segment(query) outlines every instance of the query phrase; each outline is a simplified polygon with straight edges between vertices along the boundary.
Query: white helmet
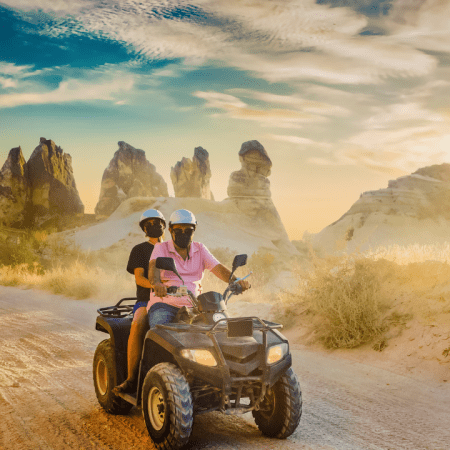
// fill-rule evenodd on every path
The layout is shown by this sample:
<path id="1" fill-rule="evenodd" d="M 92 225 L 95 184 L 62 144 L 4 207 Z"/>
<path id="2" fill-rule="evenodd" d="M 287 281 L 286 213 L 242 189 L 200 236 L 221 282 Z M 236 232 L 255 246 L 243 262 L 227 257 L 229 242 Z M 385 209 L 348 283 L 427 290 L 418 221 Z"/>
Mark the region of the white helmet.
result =
<path id="1" fill-rule="evenodd" d="M 151 209 L 144 211 L 144 212 L 141 216 L 139 222 L 139 224 L 142 230 L 145 231 L 143 227 L 144 223 L 149 219 L 156 218 L 160 219 L 164 224 L 164 226 L 166 226 L 166 222 L 164 217 L 162 213 L 159 211 L 155 209 Z"/>
<path id="2" fill-rule="evenodd" d="M 179 224 L 190 224 L 196 226 L 197 222 L 195 217 L 193 213 L 187 210 L 183 209 L 181 209 L 174 211 L 171 215 L 169 221 L 169 229 L 172 225 Z"/>

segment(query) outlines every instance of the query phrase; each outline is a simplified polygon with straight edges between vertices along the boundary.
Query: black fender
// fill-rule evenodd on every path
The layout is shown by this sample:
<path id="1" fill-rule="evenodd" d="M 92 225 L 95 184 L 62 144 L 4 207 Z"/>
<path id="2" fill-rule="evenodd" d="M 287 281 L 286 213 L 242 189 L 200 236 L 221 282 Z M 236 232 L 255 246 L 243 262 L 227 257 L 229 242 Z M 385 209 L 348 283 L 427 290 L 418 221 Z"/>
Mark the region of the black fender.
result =
<path id="1" fill-rule="evenodd" d="M 121 383 L 127 378 L 127 347 L 128 339 L 131 327 L 132 317 L 107 317 L 99 315 L 96 320 L 96 330 L 109 334 L 112 347 L 114 350 L 114 364 L 116 372 L 117 385 Z"/>
<path id="2" fill-rule="evenodd" d="M 144 343 L 139 372 L 137 404 L 140 404 L 142 387 L 146 374 L 152 367 L 161 362 L 170 362 L 175 365 L 187 376 L 189 372 L 195 370 L 196 374 L 200 376 L 205 372 L 204 377 L 208 378 L 210 383 L 214 385 L 217 383 L 220 387 L 222 377 L 218 368 L 202 368 L 186 359 L 180 355 L 180 351 L 191 346 L 196 347 L 208 348 L 215 354 L 214 346 L 210 338 L 203 334 L 193 333 L 181 333 L 157 327 L 155 327 L 147 332 Z"/>

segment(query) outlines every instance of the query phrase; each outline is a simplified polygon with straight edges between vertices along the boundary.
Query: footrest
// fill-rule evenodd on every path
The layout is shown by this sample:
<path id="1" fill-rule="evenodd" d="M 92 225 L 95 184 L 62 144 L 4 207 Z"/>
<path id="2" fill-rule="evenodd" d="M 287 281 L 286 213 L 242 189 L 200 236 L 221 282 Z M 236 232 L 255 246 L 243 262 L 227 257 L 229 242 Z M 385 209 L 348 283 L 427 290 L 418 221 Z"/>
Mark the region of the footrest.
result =
<path id="1" fill-rule="evenodd" d="M 117 395 L 129 403 L 134 405 L 135 406 L 137 405 L 137 401 L 136 397 L 133 396 L 129 394 L 124 393 L 120 393 Z"/>

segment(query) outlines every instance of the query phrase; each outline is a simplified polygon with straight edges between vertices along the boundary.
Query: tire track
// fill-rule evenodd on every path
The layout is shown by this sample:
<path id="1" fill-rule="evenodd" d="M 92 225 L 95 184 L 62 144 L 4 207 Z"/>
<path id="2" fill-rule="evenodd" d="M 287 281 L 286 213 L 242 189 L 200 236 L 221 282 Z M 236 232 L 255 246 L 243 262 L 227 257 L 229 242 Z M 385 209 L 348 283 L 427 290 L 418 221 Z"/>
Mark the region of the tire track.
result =
<path id="1" fill-rule="evenodd" d="M 2 323 L 0 366 L 0 446 L 1 450 L 70 449 L 99 450 L 146 450 L 154 448 L 145 426 L 141 411 L 135 408 L 126 416 L 109 415 L 99 407 L 92 384 L 92 358 L 97 345 L 106 336 L 94 330 L 97 306 L 44 293 L 0 287 L 0 316 Z M 304 408 L 300 426 L 292 436 L 282 441 L 263 437 L 250 414 L 239 417 L 213 413 L 195 417 L 191 439 L 186 449 L 303 450 L 446 450 L 450 441 L 450 386 L 429 384 L 356 363 L 336 359 L 329 355 L 317 354 L 293 344 L 294 366 L 303 391 Z"/>

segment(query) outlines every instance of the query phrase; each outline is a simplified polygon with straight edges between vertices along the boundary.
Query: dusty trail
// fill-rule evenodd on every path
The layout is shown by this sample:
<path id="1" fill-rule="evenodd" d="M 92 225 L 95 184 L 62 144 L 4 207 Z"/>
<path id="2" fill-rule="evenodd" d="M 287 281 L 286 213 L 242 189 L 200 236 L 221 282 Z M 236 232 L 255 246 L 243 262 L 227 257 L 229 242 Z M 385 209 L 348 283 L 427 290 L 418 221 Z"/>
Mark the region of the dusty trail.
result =
<path id="1" fill-rule="evenodd" d="M 140 410 L 134 408 L 128 416 L 110 416 L 98 406 L 92 383 L 91 365 L 96 345 L 107 336 L 94 330 L 97 305 L 72 300 L 38 291 L 0 287 L 0 345 L 0 450 L 68 449 L 152 449 L 153 445 L 147 433 Z M 312 352 L 297 346 L 293 350 L 295 370 L 301 382 L 304 401 L 304 411 L 300 425 L 295 434 L 285 441 L 270 440 L 262 436 L 248 413 L 245 417 L 235 417 L 214 413 L 196 418 L 189 449 L 327 449 L 358 450 L 375 449 L 442 450 L 450 448 L 450 385 L 422 382 L 369 366 Z"/>

